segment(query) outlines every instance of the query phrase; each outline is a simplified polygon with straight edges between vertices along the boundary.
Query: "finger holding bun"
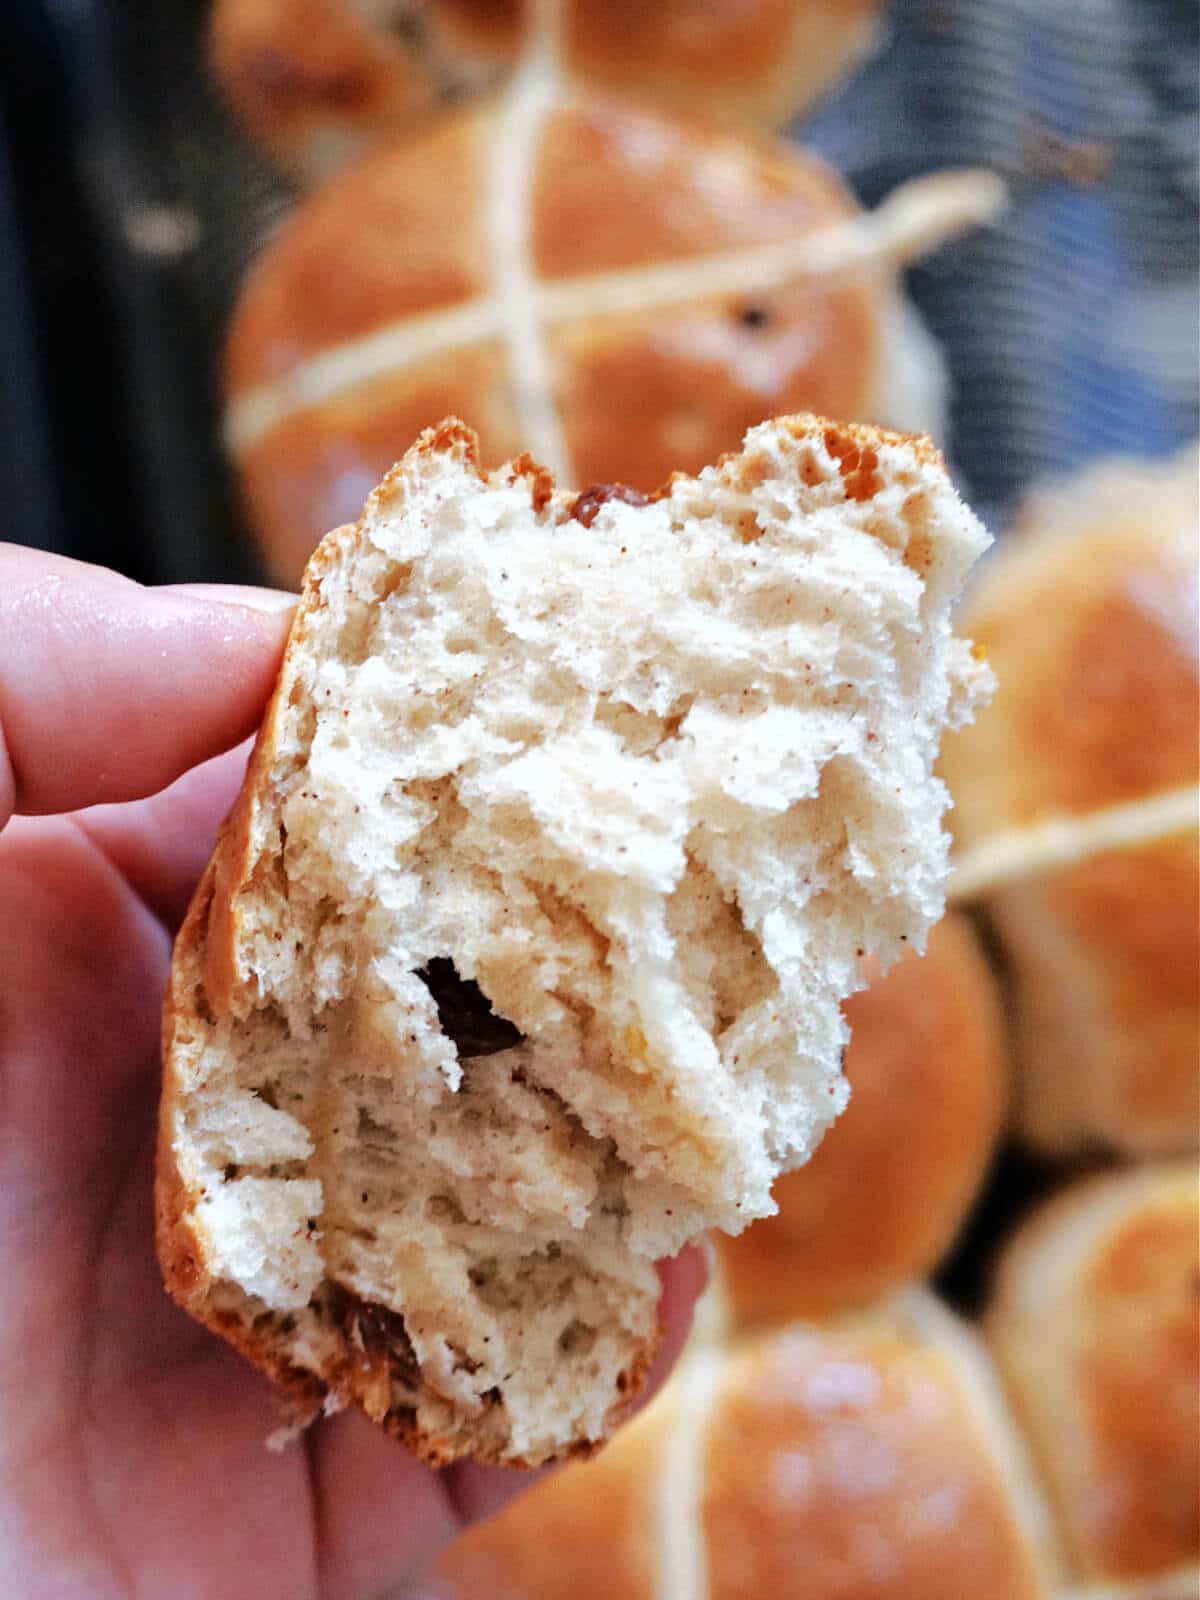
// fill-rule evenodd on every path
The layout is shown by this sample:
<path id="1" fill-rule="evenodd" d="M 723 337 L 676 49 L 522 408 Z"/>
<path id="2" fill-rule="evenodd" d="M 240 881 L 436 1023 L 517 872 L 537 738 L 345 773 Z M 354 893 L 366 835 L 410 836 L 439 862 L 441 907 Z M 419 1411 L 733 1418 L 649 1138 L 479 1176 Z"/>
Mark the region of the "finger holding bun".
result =
<path id="1" fill-rule="evenodd" d="M 880 0 L 687 0 L 669 5 L 648 5 L 637 0 L 381 0 L 216 0 L 211 23 L 210 52 L 216 76 L 242 125 L 285 168 L 307 183 L 322 179 L 373 144 L 408 130 L 436 108 L 484 89 L 510 72 L 522 51 L 554 34 L 567 72 L 753 128 L 778 128 L 800 113 L 865 54 L 875 37 Z"/>
<path id="2" fill-rule="evenodd" d="M 1156 1596 L 1169 1576 L 1191 1573 L 1186 1593 L 1195 1595 L 1200 1574 L 1200 1438 L 1196 1432 L 1200 1405 L 1200 1296 L 1198 1292 L 1197 1238 L 1200 1227 L 1196 1172 L 1191 1163 L 1154 1165 L 1079 1181 L 1051 1200 L 1013 1239 L 1001 1260 L 987 1324 L 988 1338 L 1055 1502 L 1079 1582 L 1147 1582 Z"/>
<path id="3" fill-rule="evenodd" d="M 924 957 L 913 952 L 845 1004 L 852 1033 L 843 1068 L 851 1089 L 850 1103 L 806 1166 L 781 1178 L 774 1188 L 779 1214 L 759 1221 L 736 1239 L 717 1238 L 726 1313 L 734 1327 L 829 1314 L 876 1298 L 928 1273 L 947 1251 L 983 1179 L 1004 1116 L 1007 1074 L 1003 1022 L 996 983 L 967 917 L 953 913 L 932 931 Z"/>
<path id="4" fill-rule="evenodd" d="M 651 493 L 675 470 L 694 471 L 737 445 L 748 426 L 797 407 L 937 434 L 940 418 L 940 358 L 901 304 L 894 265 L 880 262 L 762 280 L 759 249 L 792 251 L 862 218 L 844 183 L 814 156 L 782 144 L 754 143 L 601 95 L 552 91 L 536 117 L 502 99 L 441 117 L 412 138 L 379 152 L 307 200 L 270 242 L 249 274 L 233 318 L 226 355 L 226 432 L 253 531 L 274 577 L 293 585 L 323 531 L 355 517 L 366 493 L 431 416 L 462 414 L 480 434 L 485 461 L 495 465 L 527 448 L 563 478 L 581 483 L 618 481 Z"/>
<path id="5" fill-rule="evenodd" d="M 962 1600 L 1050 1600 L 1058 1564 L 1049 1518 L 991 1368 L 972 1333 L 925 1292 L 912 1290 L 865 1315 L 824 1325 L 802 1325 L 720 1350 L 696 1351 L 658 1400 L 592 1463 L 569 1467 L 454 1545 L 441 1562 L 431 1592 L 447 1600 L 578 1600 L 593 1595 L 686 1596 L 694 1600 Z"/>
<path id="6" fill-rule="evenodd" d="M 1029 501 L 997 555 L 983 567 L 963 609 L 964 620 L 996 671 L 1000 691 L 977 725 L 948 739 L 943 766 L 956 802 L 951 822 L 961 847 L 1048 817 L 1074 818 L 1195 785 L 1200 764 L 1197 614 L 1197 463 L 1195 450 L 1168 464 L 1109 463 Z M 1200 939 L 1196 911 L 1200 882 L 1195 826 L 1190 832 L 1143 848 L 1114 851 L 998 889 L 986 902 L 1010 965 L 1014 988 L 1019 1125 L 1032 1143 L 1059 1154 L 1098 1144 L 1134 1156 L 1194 1149 L 1200 1127 Z"/>

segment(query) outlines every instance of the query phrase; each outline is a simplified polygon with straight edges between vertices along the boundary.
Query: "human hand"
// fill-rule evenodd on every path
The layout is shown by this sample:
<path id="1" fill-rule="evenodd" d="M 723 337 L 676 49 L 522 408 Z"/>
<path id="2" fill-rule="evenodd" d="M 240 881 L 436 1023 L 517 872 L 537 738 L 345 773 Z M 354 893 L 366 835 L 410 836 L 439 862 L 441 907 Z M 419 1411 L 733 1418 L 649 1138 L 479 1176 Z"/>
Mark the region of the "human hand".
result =
<path id="1" fill-rule="evenodd" d="M 167 1299 L 154 1256 L 152 1178 L 159 1068 L 159 1015 L 173 935 L 242 775 L 246 751 L 234 749 L 258 724 L 278 667 L 292 604 L 285 595 L 234 589 L 145 589 L 104 570 L 0 544 L 0 1286 L 0 1564 L 4 1593 L 26 1600 L 317 1600 L 369 1600 L 400 1593 L 463 1523 L 491 1512 L 530 1478 L 472 1464 L 431 1471 L 355 1412 L 321 1422 L 279 1455 L 263 1445 L 281 1418 L 270 1383 Z M 685 1335 L 704 1270 L 696 1250 L 663 1268 L 665 1339 L 651 1384 L 667 1370 Z"/>

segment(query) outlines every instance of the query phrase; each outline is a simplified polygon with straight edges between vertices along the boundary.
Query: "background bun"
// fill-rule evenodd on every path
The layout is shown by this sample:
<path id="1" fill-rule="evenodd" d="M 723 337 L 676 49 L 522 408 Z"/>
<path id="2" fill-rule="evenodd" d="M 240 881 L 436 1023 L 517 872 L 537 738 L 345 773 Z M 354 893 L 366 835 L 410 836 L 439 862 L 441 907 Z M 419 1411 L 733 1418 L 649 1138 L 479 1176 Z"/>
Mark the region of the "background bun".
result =
<path id="1" fill-rule="evenodd" d="M 1011 1399 L 1047 1478 L 1079 1578 L 1106 1581 L 1157 1579 L 1185 1566 L 1191 1569 L 1191 1595 L 1200 1581 L 1200 1462 L 1197 1457 L 1197 1419 L 1200 1414 L 1200 1310 L 1196 1257 L 1200 1217 L 1195 1166 L 1155 1166 L 1081 1181 L 1057 1196 L 1020 1229 L 1002 1257 L 987 1325 L 988 1338 L 1008 1383 Z"/>
<path id="2" fill-rule="evenodd" d="M 1200 760 L 1197 615 L 1197 458 L 1193 450 L 1169 465 L 1110 464 L 1029 500 L 1013 531 L 981 571 L 963 609 L 963 624 L 985 649 L 999 679 L 997 695 L 976 726 L 948 739 L 943 766 L 956 802 L 951 821 L 960 846 L 1049 815 L 1072 815 L 1196 783 Z M 987 901 L 1011 968 L 1014 989 L 1019 1123 L 1027 1137 L 1046 1150 L 1064 1152 L 1099 1143 L 1133 1155 L 1193 1149 L 1200 1131 L 1200 947 L 1197 840 L 1194 833 L 1143 849 L 1109 853 L 998 891 Z"/>
<path id="3" fill-rule="evenodd" d="M 894 268 L 876 262 L 851 273 L 845 266 L 764 286 L 752 263 L 708 284 L 713 261 L 755 246 L 802 249 L 807 238 L 859 215 L 841 179 L 813 157 L 781 144 L 757 144 L 602 96 L 551 93 L 539 120 L 505 100 L 441 118 L 401 145 L 389 147 L 309 198 L 268 245 L 247 278 L 232 323 L 227 352 L 227 433 L 252 525 L 273 575 L 294 584 L 319 536 L 356 514 L 368 490 L 430 418 L 457 412 L 477 429 L 489 465 L 529 449 L 565 482 L 623 482 L 650 493 L 674 470 L 693 471 L 738 445 L 747 426 L 794 408 L 936 432 L 940 421 L 940 369 L 930 341 L 900 304 Z"/>
<path id="4" fill-rule="evenodd" d="M 696 1600 L 964 1600 L 1048 1600 L 1054 1592 L 1055 1556 L 1048 1517 L 991 1368 L 971 1333 L 930 1296 L 913 1290 L 865 1316 L 821 1326 L 798 1326 L 722 1350 L 696 1350 L 661 1397 L 591 1464 L 571 1466 L 456 1543 L 441 1561 L 433 1593 L 448 1600 L 577 1600 L 581 1597 L 683 1595 Z"/>
<path id="5" fill-rule="evenodd" d="M 570 1467 L 445 1552 L 431 1593 L 443 1600 L 561 1600 L 627 1591 L 634 1597 L 685 1594 L 692 1600 L 934 1600 L 995 1595 L 996 1600 L 1189 1600 L 1200 1581 L 1200 1468 L 1196 1447 L 1200 1353 L 1196 1283 L 1197 1187 L 1194 1166 L 1161 1164 L 1083 1179 L 1061 1191 L 1018 1230 L 1001 1260 L 982 1342 L 924 1290 L 908 1290 L 853 1316 L 785 1326 L 720 1345 L 706 1322 L 668 1389 L 591 1464 Z"/>
<path id="6" fill-rule="evenodd" d="M 843 1069 L 851 1087 L 850 1103 L 806 1166 L 781 1178 L 773 1189 L 780 1210 L 734 1239 L 717 1239 L 727 1313 L 734 1326 L 818 1316 L 866 1302 L 927 1274 L 945 1254 L 982 1181 L 999 1132 L 1006 1101 L 1007 1066 L 998 989 L 967 918 L 952 913 L 932 931 L 924 958 L 911 951 L 888 974 L 848 1001 L 845 1010 L 852 1031 Z"/>
<path id="7" fill-rule="evenodd" d="M 279 163 L 307 182 L 323 177 L 382 138 L 400 133 L 434 108 L 494 83 L 511 69 L 528 29 L 536 36 L 559 19 L 565 68 L 582 77 L 751 127 L 782 128 L 866 53 L 875 35 L 880 0 L 674 0 L 668 5 L 641 0 L 424 0 L 216 0 L 211 25 L 211 55 L 217 77 L 245 128 Z"/>

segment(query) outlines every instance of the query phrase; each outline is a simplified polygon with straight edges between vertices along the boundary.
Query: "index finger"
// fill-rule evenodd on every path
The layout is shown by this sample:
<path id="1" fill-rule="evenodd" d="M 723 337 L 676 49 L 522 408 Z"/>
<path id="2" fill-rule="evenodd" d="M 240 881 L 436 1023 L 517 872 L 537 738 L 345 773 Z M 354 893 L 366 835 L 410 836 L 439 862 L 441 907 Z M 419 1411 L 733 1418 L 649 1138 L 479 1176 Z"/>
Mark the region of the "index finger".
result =
<path id="1" fill-rule="evenodd" d="M 14 812 L 53 813 L 152 795 L 196 764 L 233 746 L 257 726 L 274 682 L 294 600 L 270 591 L 203 591 L 145 587 L 105 569 L 13 546 L 0 545 L 0 828 Z"/>

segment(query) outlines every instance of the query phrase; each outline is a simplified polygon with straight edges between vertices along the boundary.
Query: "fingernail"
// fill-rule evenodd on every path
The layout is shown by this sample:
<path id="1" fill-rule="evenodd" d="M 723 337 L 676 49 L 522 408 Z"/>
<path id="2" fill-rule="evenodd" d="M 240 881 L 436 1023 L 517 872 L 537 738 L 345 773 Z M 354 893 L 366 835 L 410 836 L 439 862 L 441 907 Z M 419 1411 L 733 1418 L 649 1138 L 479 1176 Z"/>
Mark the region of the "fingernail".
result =
<path id="1" fill-rule="evenodd" d="M 245 585 L 197 584 L 164 585 L 157 591 L 189 599 L 253 610 L 266 613 L 279 613 L 294 609 L 298 602 L 298 596 L 289 592 Z"/>

